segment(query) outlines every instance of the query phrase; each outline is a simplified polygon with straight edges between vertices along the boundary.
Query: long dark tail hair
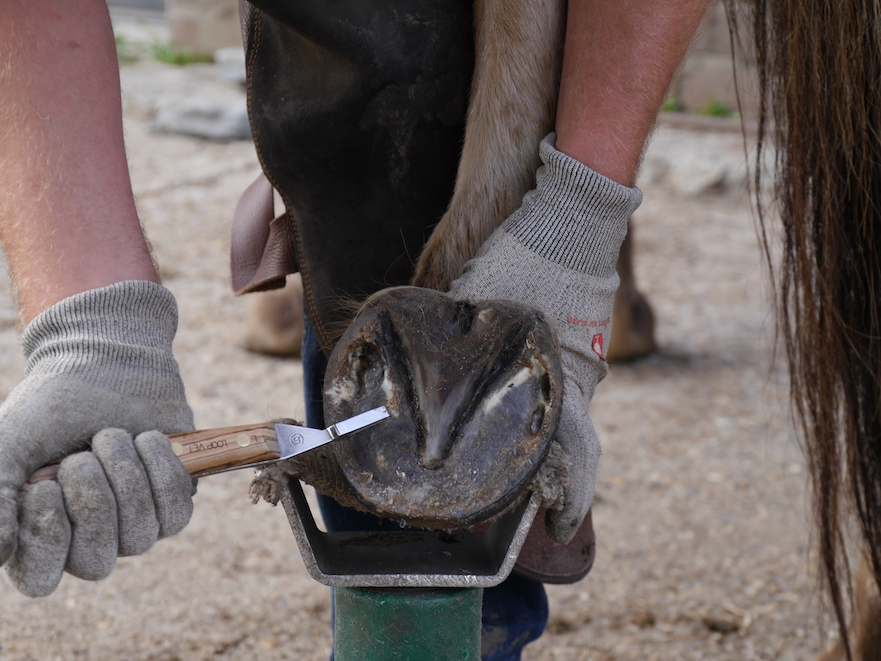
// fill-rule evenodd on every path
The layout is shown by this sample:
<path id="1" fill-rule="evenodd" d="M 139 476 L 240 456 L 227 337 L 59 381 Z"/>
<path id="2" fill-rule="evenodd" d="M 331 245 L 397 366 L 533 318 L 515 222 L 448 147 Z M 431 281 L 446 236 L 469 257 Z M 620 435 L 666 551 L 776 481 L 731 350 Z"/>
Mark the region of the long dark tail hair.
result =
<path id="1" fill-rule="evenodd" d="M 776 151 L 776 210 L 782 220 L 782 257 L 771 247 L 768 205 L 760 199 L 760 227 L 777 294 L 779 334 L 789 361 L 794 408 L 801 430 L 812 480 L 821 569 L 842 634 L 846 636 L 847 589 L 851 575 L 845 548 L 846 523 L 855 512 L 876 580 L 881 576 L 881 64 L 881 4 L 876 0 L 752 0 L 751 20 L 761 96 L 759 142 L 771 141 Z M 757 166 L 755 191 L 761 191 L 761 168 Z M 729 7 L 729 19 L 742 4 Z"/>

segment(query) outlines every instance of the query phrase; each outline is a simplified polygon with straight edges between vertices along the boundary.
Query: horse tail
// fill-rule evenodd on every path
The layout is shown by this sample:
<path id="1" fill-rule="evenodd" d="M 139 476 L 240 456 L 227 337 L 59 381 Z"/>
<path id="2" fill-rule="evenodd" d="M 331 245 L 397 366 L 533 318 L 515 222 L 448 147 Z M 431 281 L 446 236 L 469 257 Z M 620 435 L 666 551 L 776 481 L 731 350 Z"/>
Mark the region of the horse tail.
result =
<path id="1" fill-rule="evenodd" d="M 878 0 L 752 0 L 751 19 L 760 90 L 759 151 L 770 139 L 776 151 L 776 211 L 782 221 L 782 257 L 770 236 L 769 206 L 761 197 L 761 167 L 756 167 L 755 192 L 759 199 L 759 226 L 776 293 L 778 330 L 789 364 L 794 411 L 802 433 L 812 484 L 821 571 L 844 639 L 846 630 L 845 605 L 851 578 L 845 547 L 845 524 L 855 512 L 876 582 L 881 576 L 881 299 L 881 49 L 881 6 Z M 729 17 L 738 10 L 734 2 Z"/>

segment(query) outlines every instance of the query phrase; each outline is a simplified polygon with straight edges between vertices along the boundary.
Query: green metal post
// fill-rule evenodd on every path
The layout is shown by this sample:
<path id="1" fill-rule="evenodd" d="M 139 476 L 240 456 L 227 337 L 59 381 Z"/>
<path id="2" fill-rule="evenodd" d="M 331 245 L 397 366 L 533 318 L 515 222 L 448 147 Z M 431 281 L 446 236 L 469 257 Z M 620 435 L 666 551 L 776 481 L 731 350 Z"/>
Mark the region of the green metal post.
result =
<path id="1" fill-rule="evenodd" d="M 480 645 L 482 588 L 447 589 L 392 588 L 384 589 L 350 588 L 335 588 L 334 661 L 480 661 Z"/>

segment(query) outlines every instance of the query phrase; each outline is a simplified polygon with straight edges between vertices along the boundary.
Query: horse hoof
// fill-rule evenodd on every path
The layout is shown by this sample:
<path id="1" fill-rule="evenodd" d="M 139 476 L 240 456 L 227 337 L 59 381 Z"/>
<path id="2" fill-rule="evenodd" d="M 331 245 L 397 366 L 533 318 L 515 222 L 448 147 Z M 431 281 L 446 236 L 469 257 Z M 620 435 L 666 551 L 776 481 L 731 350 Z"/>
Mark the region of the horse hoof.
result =
<path id="1" fill-rule="evenodd" d="M 380 405 L 386 406 L 392 416 L 380 424 L 332 443 L 332 456 L 349 492 L 362 508 L 384 517 L 424 527 L 449 529 L 464 528 L 492 517 L 520 498 L 548 451 L 559 415 L 562 387 L 557 339 L 545 316 L 536 309 L 508 301 L 458 302 L 434 290 L 411 287 L 387 289 L 369 298 L 330 358 L 325 384 L 324 404 L 328 424 Z"/>
<path id="2" fill-rule="evenodd" d="M 878 589 L 868 556 L 864 553 L 861 560 L 854 587 L 855 600 L 849 630 L 853 661 L 877 661 L 881 660 L 881 600 L 881 594 Z M 839 641 L 816 660 L 818 661 L 847 661 L 847 656 L 843 640 Z"/>
<path id="3" fill-rule="evenodd" d="M 647 300 L 637 289 L 634 267 L 634 225 L 631 219 L 628 223 L 628 231 L 619 253 L 616 269 L 620 278 L 620 285 L 615 295 L 612 320 L 612 332 L 606 359 L 611 363 L 629 361 L 643 357 L 657 350 L 654 332 L 655 328 L 654 314 Z"/>
<path id="4" fill-rule="evenodd" d="M 243 344 L 246 349 L 253 352 L 269 355 L 287 357 L 300 357 L 303 337 L 303 287 L 299 273 L 288 277 L 287 285 L 282 289 L 256 293 L 249 295 L 245 332 Z"/>
<path id="5" fill-rule="evenodd" d="M 645 297 L 634 287 L 626 287 L 622 284 L 615 296 L 613 312 L 612 332 L 606 359 L 611 363 L 620 363 L 638 359 L 655 352 L 657 348 L 655 337 L 655 320 L 653 310 Z"/>

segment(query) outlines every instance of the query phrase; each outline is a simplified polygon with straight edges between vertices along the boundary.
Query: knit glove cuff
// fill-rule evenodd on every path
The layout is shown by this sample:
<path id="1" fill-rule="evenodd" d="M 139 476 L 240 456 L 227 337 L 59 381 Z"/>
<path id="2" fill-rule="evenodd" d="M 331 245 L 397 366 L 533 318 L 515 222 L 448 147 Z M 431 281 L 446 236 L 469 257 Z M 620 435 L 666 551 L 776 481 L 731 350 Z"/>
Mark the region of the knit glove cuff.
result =
<path id="1" fill-rule="evenodd" d="M 26 359 L 26 377 L 48 377 L 61 374 L 90 381 L 94 378 L 104 388 L 132 396 L 173 401 L 185 400 L 183 386 L 178 375 L 178 367 L 171 350 L 178 323 L 177 304 L 171 292 L 161 285 L 147 281 L 126 281 L 81 293 L 65 299 L 38 315 L 25 329 L 20 342 Z"/>
<path id="2" fill-rule="evenodd" d="M 550 134 L 541 142 L 539 154 L 544 166 L 538 170 L 536 188 L 527 193 L 520 208 L 500 228 L 533 253 L 566 269 L 598 277 L 608 277 L 614 274 L 619 248 L 625 237 L 628 219 L 641 203 L 643 193 L 637 188 L 623 186 L 595 172 L 578 161 L 554 148 L 555 134 Z"/>

